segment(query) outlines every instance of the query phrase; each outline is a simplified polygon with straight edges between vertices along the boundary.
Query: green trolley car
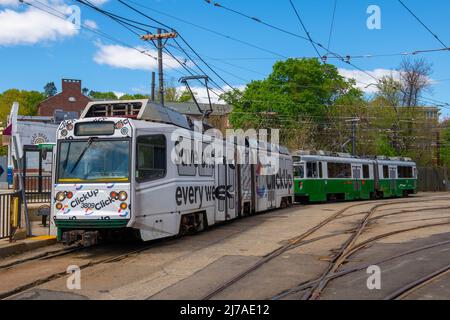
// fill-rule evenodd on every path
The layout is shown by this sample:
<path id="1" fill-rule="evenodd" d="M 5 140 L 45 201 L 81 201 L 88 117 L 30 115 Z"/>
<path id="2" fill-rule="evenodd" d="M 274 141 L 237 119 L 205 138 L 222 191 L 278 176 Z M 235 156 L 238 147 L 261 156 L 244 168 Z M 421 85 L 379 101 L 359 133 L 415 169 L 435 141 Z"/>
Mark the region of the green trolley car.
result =
<path id="1" fill-rule="evenodd" d="M 298 152 L 293 156 L 294 167 L 295 202 L 323 202 L 331 200 L 364 200 L 381 198 L 404 197 L 417 192 L 417 173 L 416 164 L 407 158 L 388 158 L 380 156 L 373 159 L 369 159 L 353 157 L 347 154 L 331 154 L 323 152 Z"/>

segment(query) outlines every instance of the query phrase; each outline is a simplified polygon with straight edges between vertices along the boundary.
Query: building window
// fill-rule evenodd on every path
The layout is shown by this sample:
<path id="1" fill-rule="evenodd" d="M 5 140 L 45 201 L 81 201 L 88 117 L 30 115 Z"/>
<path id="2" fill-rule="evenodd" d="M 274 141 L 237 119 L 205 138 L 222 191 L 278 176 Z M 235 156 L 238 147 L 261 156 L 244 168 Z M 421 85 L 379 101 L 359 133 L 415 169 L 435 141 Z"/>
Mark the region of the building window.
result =
<path id="1" fill-rule="evenodd" d="M 137 153 L 136 176 L 136 180 L 139 182 L 157 180 L 165 177 L 167 168 L 166 153 L 166 139 L 164 135 L 152 135 L 150 136 L 141 136 L 137 138 Z"/>

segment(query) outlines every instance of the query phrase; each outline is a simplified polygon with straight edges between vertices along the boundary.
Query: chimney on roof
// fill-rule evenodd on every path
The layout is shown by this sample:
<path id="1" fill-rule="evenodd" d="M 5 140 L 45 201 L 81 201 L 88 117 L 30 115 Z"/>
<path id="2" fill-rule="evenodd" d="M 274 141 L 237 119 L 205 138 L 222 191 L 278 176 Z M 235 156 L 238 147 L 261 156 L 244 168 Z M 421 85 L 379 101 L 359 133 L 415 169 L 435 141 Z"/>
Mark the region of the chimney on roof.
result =
<path id="1" fill-rule="evenodd" d="M 81 80 L 71 79 L 62 79 L 62 92 L 76 93 L 77 94 L 81 93 Z"/>

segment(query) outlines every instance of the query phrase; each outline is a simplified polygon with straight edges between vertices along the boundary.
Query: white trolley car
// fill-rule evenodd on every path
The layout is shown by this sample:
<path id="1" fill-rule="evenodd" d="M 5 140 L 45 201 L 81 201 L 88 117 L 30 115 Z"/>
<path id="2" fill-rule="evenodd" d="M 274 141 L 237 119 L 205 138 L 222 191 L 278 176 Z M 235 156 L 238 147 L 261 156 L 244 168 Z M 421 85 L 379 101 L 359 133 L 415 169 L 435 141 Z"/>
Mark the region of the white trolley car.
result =
<path id="1" fill-rule="evenodd" d="M 270 175 L 262 175 L 261 165 L 235 162 L 237 156 L 221 164 L 189 164 L 172 162 L 171 153 L 178 142 L 173 140 L 173 132 L 182 128 L 186 135 L 182 138 L 202 143 L 204 149 L 212 138 L 202 133 L 195 133 L 191 118 L 146 100 L 129 101 L 96 102 L 88 104 L 79 119 L 62 122 L 57 132 L 57 145 L 55 155 L 54 186 L 52 196 L 51 226 L 58 238 L 69 244 L 80 240 L 86 245 L 95 243 L 100 236 L 126 230 L 131 231 L 145 241 L 174 236 L 191 231 L 200 231 L 209 226 L 246 215 L 287 206 L 293 202 L 293 185 L 292 158 L 286 148 L 268 145 L 271 156 L 279 159 L 279 170 Z M 246 139 L 246 154 L 252 148 L 260 148 L 268 146 Z M 221 140 L 226 149 L 235 149 L 233 144 Z"/>

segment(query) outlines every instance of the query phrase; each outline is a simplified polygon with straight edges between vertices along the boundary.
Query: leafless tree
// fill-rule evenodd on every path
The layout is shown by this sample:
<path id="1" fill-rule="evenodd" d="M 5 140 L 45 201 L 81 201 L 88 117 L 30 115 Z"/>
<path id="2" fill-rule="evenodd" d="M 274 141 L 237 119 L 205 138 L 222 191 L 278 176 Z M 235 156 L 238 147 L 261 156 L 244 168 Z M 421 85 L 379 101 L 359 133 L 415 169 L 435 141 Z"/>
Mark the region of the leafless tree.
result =
<path id="1" fill-rule="evenodd" d="M 401 86 L 400 90 L 401 90 L 403 96 L 402 101 L 402 105 L 407 107 L 411 107 L 418 106 L 420 99 L 421 94 L 430 87 L 430 76 L 432 73 L 432 65 L 423 59 L 419 59 L 413 60 L 409 58 L 405 58 L 400 65 L 399 70 L 400 80 Z"/>

